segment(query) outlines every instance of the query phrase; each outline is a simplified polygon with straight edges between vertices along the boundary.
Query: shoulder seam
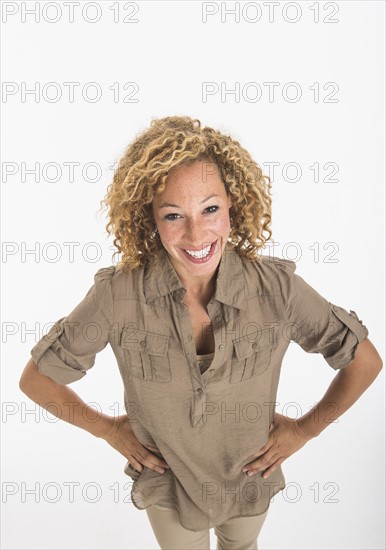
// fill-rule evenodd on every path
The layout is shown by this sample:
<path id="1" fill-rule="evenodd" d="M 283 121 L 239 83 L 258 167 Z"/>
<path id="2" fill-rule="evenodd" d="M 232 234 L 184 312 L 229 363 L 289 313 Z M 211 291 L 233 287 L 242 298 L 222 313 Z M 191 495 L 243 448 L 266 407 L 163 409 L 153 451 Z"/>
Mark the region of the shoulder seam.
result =
<path id="1" fill-rule="evenodd" d="M 111 279 L 115 272 L 115 266 L 110 266 L 108 267 L 102 267 L 95 273 L 94 278 L 94 283 L 110 280 L 110 286 L 111 284 Z M 111 329 L 114 318 L 114 301 L 112 296 L 112 292 L 111 290 L 112 306 L 112 319 L 110 320 L 104 309 L 101 304 L 97 304 L 100 311 L 105 318 L 109 325 Z M 106 289 L 103 295 L 105 295 Z"/>
<path id="2" fill-rule="evenodd" d="M 265 256 L 267 264 L 275 266 L 273 268 L 279 269 L 281 273 L 287 274 L 289 282 L 291 276 L 293 275 L 296 269 L 296 262 L 287 259 L 281 258 L 274 256 L 271 257 Z M 276 270 L 276 280 L 278 285 L 279 292 L 283 307 L 283 309 L 286 319 L 286 323 L 290 323 L 287 309 L 283 296 L 282 287 L 280 283 L 280 279 L 278 274 Z M 289 283 L 288 281 L 288 286 L 290 286 Z"/>

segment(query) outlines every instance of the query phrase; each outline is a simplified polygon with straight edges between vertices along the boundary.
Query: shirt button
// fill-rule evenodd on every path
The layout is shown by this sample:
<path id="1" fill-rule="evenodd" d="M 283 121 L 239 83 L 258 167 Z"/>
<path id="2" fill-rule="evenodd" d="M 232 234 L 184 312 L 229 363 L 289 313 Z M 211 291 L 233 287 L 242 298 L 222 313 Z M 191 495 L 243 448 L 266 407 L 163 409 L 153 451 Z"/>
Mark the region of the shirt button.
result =
<path id="1" fill-rule="evenodd" d="M 257 348 L 257 343 L 255 343 L 257 342 L 253 343 L 252 347 L 255 351 Z"/>
<path id="2" fill-rule="evenodd" d="M 220 316 L 216 316 L 215 319 L 217 321 L 221 321 L 222 319 L 222 317 Z"/>
<path id="3" fill-rule="evenodd" d="M 213 300 L 210 300 L 209 303 L 212 304 L 213 304 Z"/>
<path id="4" fill-rule="evenodd" d="M 222 344 L 219 346 L 220 351 L 221 350 L 223 350 L 225 346 Z"/>
<path id="5" fill-rule="evenodd" d="M 145 341 L 141 341 L 140 344 L 141 347 L 145 347 L 146 346 L 146 342 Z"/>

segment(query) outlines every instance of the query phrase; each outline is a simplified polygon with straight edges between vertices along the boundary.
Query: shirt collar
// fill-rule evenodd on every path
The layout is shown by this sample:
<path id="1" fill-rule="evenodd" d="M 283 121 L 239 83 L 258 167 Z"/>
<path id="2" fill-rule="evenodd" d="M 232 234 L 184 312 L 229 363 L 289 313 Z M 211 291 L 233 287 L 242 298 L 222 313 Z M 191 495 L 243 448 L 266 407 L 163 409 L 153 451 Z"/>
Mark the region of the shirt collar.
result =
<path id="1" fill-rule="evenodd" d="M 215 292 L 213 298 L 229 306 L 244 310 L 248 309 L 247 308 L 245 286 L 245 280 L 243 272 L 243 262 L 231 243 L 227 242 L 221 257 L 217 273 Z M 186 290 L 173 266 L 170 261 L 168 254 L 165 248 L 162 245 L 159 254 L 159 261 L 152 262 L 145 267 L 144 280 L 144 291 L 147 304 L 161 296 L 179 291 L 182 297 L 185 294 Z"/>

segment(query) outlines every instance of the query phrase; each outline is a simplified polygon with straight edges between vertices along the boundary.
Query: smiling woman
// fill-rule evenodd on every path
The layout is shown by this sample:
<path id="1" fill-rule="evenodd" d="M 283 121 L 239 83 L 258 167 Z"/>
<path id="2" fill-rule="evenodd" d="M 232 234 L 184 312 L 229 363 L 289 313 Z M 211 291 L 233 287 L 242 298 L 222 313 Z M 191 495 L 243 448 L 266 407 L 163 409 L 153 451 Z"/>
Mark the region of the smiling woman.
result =
<path id="1" fill-rule="evenodd" d="M 263 174 L 260 166 L 240 143 L 233 138 L 209 127 L 202 127 L 199 120 L 188 117 L 171 116 L 160 119 L 153 119 L 149 128 L 137 136 L 124 152 L 102 204 L 108 207 L 109 221 L 105 230 L 115 235 L 114 244 L 122 256 L 119 265 L 126 271 L 159 258 L 163 235 L 167 241 L 172 225 L 176 224 L 180 242 L 172 245 L 191 250 L 200 250 L 219 236 L 215 234 L 216 223 L 232 243 L 240 256 L 252 260 L 257 259 L 259 251 L 271 237 L 271 183 L 269 177 Z M 218 249 L 218 257 L 221 249 L 221 242 Z"/>
<path id="2" fill-rule="evenodd" d="M 19 383 L 22 390 L 44 408 L 55 399 L 61 412 L 70 401 L 82 406 L 69 409 L 74 415 L 60 417 L 102 438 L 128 460 L 124 471 L 134 482 L 131 493 L 133 505 L 146 512 L 161 548 L 209 549 L 209 529 L 214 527 L 221 548 L 257 550 L 257 537 L 266 518 L 272 497 L 287 486 L 280 464 L 339 417 L 357 400 L 380 372 L 383 362 L 368 337 L 369 331 L 356 314 L 328 301 L 297 274 L 294 261 L 257 254 L 271 235 L 270 182 L 240 143 L 187 117 L 168 117 L 157 120 L 126 149 L 104 201 L 109 208 L 108 232 L 114 231 L 114 244 L 122 256 L 120 263 L 99 269 L 85 298 L 66 316 L 61 316 L 49 332 L 31 350 L 31 358 Z M 282 362 L 290 343 L 295 342 L 307 353 L 319 353 L 332 369 L 339 371 L 319 403 L 297 421 L 276 413 L 275 406 Z M 85 403 L 64 385 L 82 379 L 93 366 L 96 354 L 109 344 L 114 352 L 124 387 L 126 414 L 118 418 L 102 415 L 98 424 L 91 413 L 83 414 Z"/>
<path id="3" fill-rule="evenodd" d="M 166 189 L 161 193 L 156 194 L 152 203 L 152 211 L 157 228 L 160 241 L 169 255 L 170 260 L 186 289 L 188 296 L 196 296 L 203 295 L 210 282 L 218 265 L 228 239 L 231 228 L 229 211 L 232 206 L 232 202 L 215 164 L 208 161 L 198 161 L 175 168 L 169 172 Z M 208 197 L 201 199 L 207 194 L 208 190 L 212 191 Z M 171 210 L 178 210 L 177 214 Z"/>

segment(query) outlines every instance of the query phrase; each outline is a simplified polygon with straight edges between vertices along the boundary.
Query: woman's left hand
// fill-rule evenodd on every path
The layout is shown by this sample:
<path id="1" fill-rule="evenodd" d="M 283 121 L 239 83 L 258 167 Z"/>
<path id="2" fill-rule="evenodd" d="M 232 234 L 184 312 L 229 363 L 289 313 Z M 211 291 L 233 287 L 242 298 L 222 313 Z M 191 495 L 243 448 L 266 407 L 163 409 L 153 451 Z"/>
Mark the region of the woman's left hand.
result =
<path id="1" fill-rule="evenodd" d="M 248 463 L 241 469 L 244 472 L 248 471 L 252 473 L 246 475 L 254 475 L 260 471 L 264 471 L 263 478 L 266 478 L 278 468 L 282 462 L 301 448 L 308 442 L 310 438 L 308 438 L 299 425 L 297 420 L 275 413 L 273 424 L 269 433 L 269 438 L 265 445 L 254 454 L 253 457 L 259 457 L 258 459 Z"/>

